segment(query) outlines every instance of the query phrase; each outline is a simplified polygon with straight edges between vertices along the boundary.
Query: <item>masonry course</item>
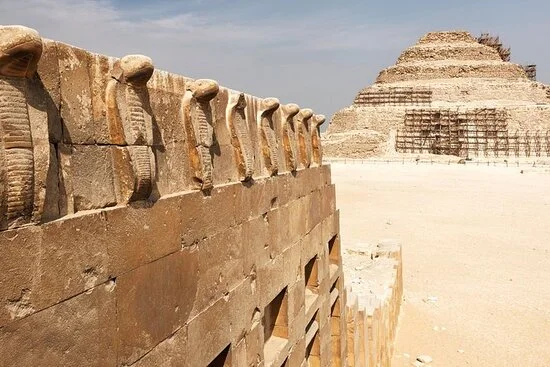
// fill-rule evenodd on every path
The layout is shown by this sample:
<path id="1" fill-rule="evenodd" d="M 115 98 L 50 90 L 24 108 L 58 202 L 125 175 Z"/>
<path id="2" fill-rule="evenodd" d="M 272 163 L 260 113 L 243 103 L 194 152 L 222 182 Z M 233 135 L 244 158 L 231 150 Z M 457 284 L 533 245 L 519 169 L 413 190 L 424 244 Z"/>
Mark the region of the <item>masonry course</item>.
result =
<path id="1" fill-rule="evenodd" d="M 144 55 L 128 55 L 119 59 L 96 54 L 55 41 L 42 39 L 35 30 L 19 26 L 0 27 L 0 157 L 3 161 L 0 172 L 0 366 L 348 366 L 346 295 L 340 246 L 339 219 L 329 165 L 323 165 L 319 129 L 325 118 L 309 109 L 228 89 L 209 79 L 192 79 L 154 69 L 154 61 Z M 369 366 L 366 356 L 361 365 Z"/>

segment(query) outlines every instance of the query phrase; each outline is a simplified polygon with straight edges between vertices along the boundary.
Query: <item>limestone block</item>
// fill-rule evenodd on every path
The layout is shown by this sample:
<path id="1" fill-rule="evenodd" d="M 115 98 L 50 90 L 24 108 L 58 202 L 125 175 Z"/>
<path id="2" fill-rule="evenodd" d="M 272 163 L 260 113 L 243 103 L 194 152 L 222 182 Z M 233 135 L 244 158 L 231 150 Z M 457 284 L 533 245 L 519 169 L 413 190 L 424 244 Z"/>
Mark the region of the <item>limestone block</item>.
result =
<path id="1" fill-rule="evenodd" d="M 298 342 L 304 335 L 304 333 L 307 323 L 305 312 L 305 289 L 303 280 L 300 278 L 288 287 L 288 293 L 289 324 L 289 340 L 292 345 Z"/>
<path id="2" fill-rule="evenodd" d="M 211 304 L 228 293 L 243 281 L 244 277 L 243 272 L 243 249 L 242 226 L 236 226 L 221 232 L 198 243 L 198 250 L 199 266 L 198 270 L 199 276 L 198 285 L 193 310 L 191 316 L 192 317 L 203 311 Z"/>
<path id="3" fill-rule="evenodd" d="M 86 216 L 79 216 L 49 223 L 42 226 L 42 239 L 36 243 L 38 251 L 38 261 L 35 265 L 36 272 L 32 284 L 29 284 L 30 294 L 30 301 L 39 310 L 68 299 L 73 296 L 89 290 L 94 287 L 107 281 L 110 275 L 107 248 L 107 243 L 110 239 L 106 224 L 105 216 L 101 213 L 94 213 Z"/>
<path id="4" fill-rule="evenodd" d="M 184 142 L 186 139 L 185 129 L 182 123 L 181 115 L 182 99 L 191 80 L 185 77 L 160 70 L 155 70 L 147 85 L 148 87 L 153 118 L 153 142 L 155 146 L 159 146 Z"/>
<path id="5" fill-rule="evenodd" d="M 305 343 L 305 338 L 303 337 L 298 340 L 290 350 L 290 354 L 287 361 L 287 366 L 300 366 L 304 359 L 306 346 Z"/>
<path id="6" fill-rule="evenodd" d="M 238 342 L 232 350 L 231 353 L 231 361 L 232 365 L 239 366 L 247 366 L 247 362 L 246 343 L 244 338 Z"/>
<path id="7" fill-rule="evenodd" d="M 243 266 L 243 271 L 244 275 L 255 274 L 257 267 L 261 266 L 275 256 L 275 253 L 269 240 L 269 230 L 270 224 L 268 220 L 262 216 L 259 216 L 243 223 L 242 228 Z"/>
<path id="8" fill-rule="evenodd" d="M 263 329 L 261 323 L 261 317 L 259 309 L 258 309 L 251 323 L 250 329 L 245 337 L 247 356 L 248 366 L 259 366 L 263 364 L 263 348 L 264 342 Z"/>
<path id="9" fill-rule="evenodd" d="M 188 362 L 188 356 L 190 352 L 188 349 L 187 326 L 183 326 L 179 330 L 159 344 L 141 359 L 134 364 L 135 367 L 147 367 L 151 366 L 166 367 L 191 367 Z"/>
<path id="10" fill-rule="evenodd" d="M 307 201 L 306 197 L 292 202 L 288 204 L 288 217 L 289 237 L 286 239 L 287 243 L 292 244 L 300 240 L 301 236 L 306 232 L 306 221 L 303 219 L 307 216 L 308 210 Z"/>
<path id="11" fill-rule="evenodd" d="M 322 227 L 322 239 L 323 243 L 326 243 L 339 233 L 339 210 L 327 217 L 323 220 Z"/>
<path id="12" fill-rule="evenodd" d="M 29 270 L 38 267 L 38 257 L 42 231 L 40 227 L 31 226 L 20 229 L 0 232 L 0 268 L 3 274 L 0 278 L 0 328 L 6 325 L 10 322 L 24 317 L 36 312 L 36 308 L 31 300 L 35 273 Z"/>
<path id="13" fill-rule="evenodd" d="M 187 227 L 184 221 L 185 215 L 181 209 L 187 204 L 188 195 L 160 199 L 154 205 L 132 206 L 116 208 L 105 212 L 107 231 L 110 237 L 106 242 L 107 249 L 109 256 L 109 270 L 114 277 L 181 250 L 182 246 L 182 234 Z"/>
<path id="14" fill-rule="evenodd" d="M 320 350 L 321 364 L 324 366 L 332 366 L 332 339 L 330 333 L 330 324 L 325 325 L 327 326 L 321 327 L 320 326 L 319 335 Z M 324 316 L 320 316 L 320 318 L 327 318 Z"/>
<path id="15" fill-rule="evenodd" d="M 110 144 L 108 125 L 94 121 L 94 117 L 92 101 L 92 84 L 90 73 L 92 59 L 92 55 L 86 51 L 81 49 L 58 42 L 57 49 L 59 60 L 61 107 L 60 112 L 63 123 L 63 142 L 70 144 L 94 144 L 98 143 L 105 144 Z"/>
<path id="16" fill-rule="evenodd" d="M 302 275 L 303 273 L 303 268 L 300 257 L 301 253 L 300 242 L 296 242 L 294 245 L 290 245 L 282 254 L 283 259 L 284 263 L 284 284 L 291 285 L 299 281 L 303 281 Z"/>
<path id="17" fill-rule="evenodd" d="M 239 192 L 240 184 L 236 183 L 228 185 L 216 187 L 211 191 L 210 195 L 206 195 L 202 192 L 193 192 L 185 194 L 185 206 L 182 206 L 184 228 L 181 233 L 181 244 L 183 247 L 191 245 L 205 238 L 210 237 L 242 221 L 238 220 L 243 217 L 240 211 L 248 208 L 242 208 L 237 205 L 237 193 Z"/>
<path id="18" fill-rule="evenodd" d="M 268 231 L 268 237 L 269 253 L 272 258 L 283 252 L 286 248 L 292 244 L 289 240 L 289 233 L 288 212 L 288 206 L 287 205 L 279 207 L 275 210 L 269 211 L 265 217 L 269 224 Z"/>
<path id="19" fill-rule="evenodd" d="M 226 294 L 225 298 L 228 298 L 229 312 L 226 317 L 230 318 L 231 324 L 231 332 L 229 336 L 233 345 L 236 345 L 239 341 L 244 340 L 249 332 L 251 325 L 260 319 L 259 309 L 256 294 L 256 279 L 253 277 L 249 277 L 244 279 L 230 291 Z"/>
<path id="20" fill-rule="evenodd" d="M 118 323 L 119 364 L 132 364 L 158 344 L 180 329 L 187 322 L 197 295 L 198 277 L 198 252 L 196 248 L 186 248 L 180 251 L 121 275 L 116 278 L 117 288 L 117 301 L 116 308 Z M 190 340 L 196 340 L 196 332 L 191 333 L 193 321 L 189 325 Z"/>
<path id="21" fill-rule="evenodd" d="M 114 283 L 109 282 L 98 286 L 90 292 L 81 294 L 71 299 L 28 317 L 10 324 L 0 330 L 0 353 L 2 357 L 0 364 L 7 366 L 36 366 L 40 365 L 55 366 L 113 366 L 117 364 L 116 359 L 117 353 L 116 348 L 117 320 L 115 296 L 116 288 Z"/>
<path id="22" fill-rule="evenodd" d="M 241 186 L 237 194 L 236 200 L 240 208 L 242 208 L 243 220 L 247 220 L 254 217 L 265 214 L 279 205 L 278 182 L 273 178 L 268 177 L 264 178 L 261 178 L 253 183 L 247 183 Z"/>
<path id="23" fill-rule="evenodd" d="M 57 42 L 45 39 L 42 39 L 43 47 L 42 55 L 38 64 L 37 71 L 39 77 L 33 80 L 39 84 L 39 88 L 42 92 L 40 94 L 46 107 L 48 118 L 48 135 L 50 142 L 55 143 L 60 142 L 62 138 L 62 127 L 60 113 L 61 98 L 60 85 L 60 76 L 57 46 Z"/>
<path id="24" fill-rule="evenodd" d="M 160 146 L 153 146 L 153 151 L 155 159 L 156 181 L 152 194 L 152 200 L 156 200 L 160 197 L 179 192 L 185 191 L 193 187 L 194 183 L 189 175 L 190 168 L 189 164 L 190 158 L 184 142 L 170 142 Z"/>
<path id="25" fill-rule="evenodd" d="M 259 301 L 260 311 L 269 304 L 286 285 L 283 280 L 286 278 L 284 266 L 284 259 L 282 255 L 280 255 L 257 268 L 257 278 L 256 282 Z"/>
<path id="26" fill-rule="evenodd" d="M 222 351 L 230 344 L 231 326 L 231 321 L 228 301 L 225 297 L 220 299 L 204 312 L 190 321 L 188 327 L 188 340 L 192 341 L 189 347 L 193 352 L 188 355 L 188 362 L 190 366 L 206 366 Z"/>
<path id="27" fill-rule="evenodd" d="M 300 242 L 301 250 L 301 258 L 307 261 L 315 256 L 323 250 L 322 231 L 322 226 L 318 225 L 311 230 L 308 234 L 304 235 Z"/>
<path id="28" fill-rule="evenodd" d="M 329 185 L 321 188 L 321 196 L 320 200 L 321 204 L 321 218 L 325 218 L 330 215 L 336 211 L 336 202 L 335 185 Z"/>
<path id="29" fill-rule="evenodd" d="M 60 151 L 61 157 L 61 168 L 65 189 L 65 194 L 68 198 L 66 212 L 71 213 L 83 210 L 102 208 L 116 205 L 116 199 L 114 183 L 113 154 L 113 148 L 108 146 L 101 146 L 92 145 L 88 146 L 81 146 L 61 147 Z"/>
<path id="30" fill-rule="evenodd" d="M 323 195 L 322 197 L 320 190 L 316 190 L 311 193 L 307 196 L 306 195 L 307 201 L 307 208 L 308 215 L 305 217 L 306 221 L 306 232 L 309 232 L 312 228 L 321 223 L 321 219 L 323 218 L 321 206 L 326 199 Z"/>
<path id="31" fill-rule="evenodd" d="M 112 78 L 111 77 L 110 73 L 118 59 L 98 54 L 89 54 L 89 74 L 91 89 L 92 118 L 95 125 L 99 127 L 108 127 L 108 123 L 107 119 L 108 109 L 107 92 L 106 94 L 107 87 Z M 114 143 L 113 141 L 109 139 L 110 143 Z"/>

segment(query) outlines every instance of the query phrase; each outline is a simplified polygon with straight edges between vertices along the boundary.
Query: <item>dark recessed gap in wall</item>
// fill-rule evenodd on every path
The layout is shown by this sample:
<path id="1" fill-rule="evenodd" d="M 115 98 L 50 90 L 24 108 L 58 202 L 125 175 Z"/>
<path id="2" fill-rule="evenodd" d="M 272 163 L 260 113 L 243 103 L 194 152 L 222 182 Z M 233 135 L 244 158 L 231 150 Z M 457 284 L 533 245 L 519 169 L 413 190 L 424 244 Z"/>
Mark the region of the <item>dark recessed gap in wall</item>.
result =
<path id="1" fill-rule="evenodd" d="M 305 291 L 305 303 L 306 315 L 310 308 L 315 302 L 318 297 L 319 288 L 319 284 L 318 267 L 319 260 L 317 256 L 315 256 L 305 265 L 304 269 Z"/>
<path id="2" fill-rule="evenodd" d="M 232 366 L 231 359 L 231 345 L 229 345 L 213 360 L 208 365 L 208 367 L 230 367 Z"/>
<path id="3" fill-rule="evenodd" d="M 285 287 L 264 309 L 262 320 L 264 331 L 264 359 L 265 365 L 271 365 L 279 353 L 286 345 L 288 341 L 288 300 L 287 287 Z"/>

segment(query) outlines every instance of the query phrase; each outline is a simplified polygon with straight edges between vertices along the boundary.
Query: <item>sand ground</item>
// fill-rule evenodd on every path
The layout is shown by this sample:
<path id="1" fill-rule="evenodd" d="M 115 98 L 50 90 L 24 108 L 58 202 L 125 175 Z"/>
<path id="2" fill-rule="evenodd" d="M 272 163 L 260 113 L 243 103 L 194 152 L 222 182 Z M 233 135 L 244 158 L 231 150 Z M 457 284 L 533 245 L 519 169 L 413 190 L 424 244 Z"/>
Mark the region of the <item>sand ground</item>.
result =
<path id="1" fill-rule="evenodd" d="M 403 246 L 405 296 L 396 343 L 393 366 L 410 366 L 418 354 L 427 354 L 433 358 L 432 366 L 550 367 L 550 173 L 527 169 L 522 175 L 519 168 L 448 165 L 374 164 L 332 164 L 332 175 L 337 194 L 337 205 L 341 212 L 341 231 L 343 250 L 360 242 L 374 242 L 382 238 L 397 238 Z"/>

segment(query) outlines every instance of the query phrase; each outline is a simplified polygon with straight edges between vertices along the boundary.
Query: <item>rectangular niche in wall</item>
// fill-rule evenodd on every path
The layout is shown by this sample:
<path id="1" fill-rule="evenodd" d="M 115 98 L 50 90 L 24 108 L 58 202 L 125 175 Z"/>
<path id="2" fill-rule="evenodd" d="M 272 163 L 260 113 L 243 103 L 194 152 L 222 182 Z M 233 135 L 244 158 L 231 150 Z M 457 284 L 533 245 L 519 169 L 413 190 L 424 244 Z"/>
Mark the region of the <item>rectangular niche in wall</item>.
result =
<path id="1" fill-rule="evenodd" d="M 341 255 L 340 240 L 338 235 L 335 235 L 328 243 L 330 271 L 330 279 L 332 280 L 334 276 L 338 271 L 341 261 Z"/>
<path id="2" fill-rule="evenodd" d="M 213 360 L 208 365 L 208 367 L 230 367 L 232 366 L 231 359 L 231 345 L 229 345 Z"/>
<path id="3" fill-rule="evenodd" d="M 306 332 L 305 336 L 306 342 L 306 353 L 305 357 L 308 363 L 308 366 L 320 366 L 320 349 L 319 326 L 318 313 L 317 311 L 306 327 Z"/>
<path id="4" fill-rule="evenodd" d="M 305 305 L 306 315 L 308 311 L 315 302 L 318 297 L 319 286 L 319 282 L 318 267 L 319 260 L 317 256 L 315 256 L 306 264 L 304 268 L 305 290 Z"/>
<path id="5" fill-rule="evenodd" d="M 278 354 L 280 350 L 284 349 L 288 341 L 288 298 L 287 289 L 286 287 L 265 307 L 262 320 L 264 329 L 264 361 L 266 366 L 270 366 Z"/>

